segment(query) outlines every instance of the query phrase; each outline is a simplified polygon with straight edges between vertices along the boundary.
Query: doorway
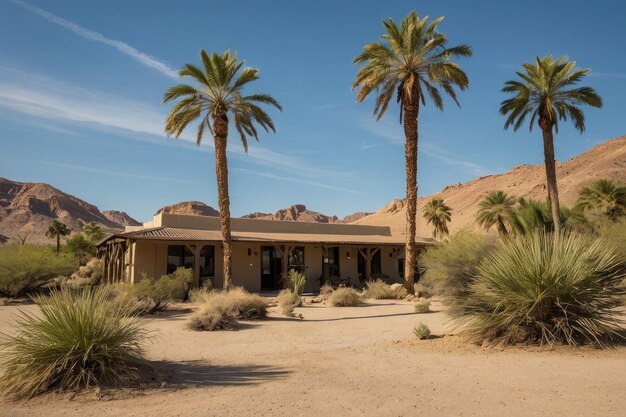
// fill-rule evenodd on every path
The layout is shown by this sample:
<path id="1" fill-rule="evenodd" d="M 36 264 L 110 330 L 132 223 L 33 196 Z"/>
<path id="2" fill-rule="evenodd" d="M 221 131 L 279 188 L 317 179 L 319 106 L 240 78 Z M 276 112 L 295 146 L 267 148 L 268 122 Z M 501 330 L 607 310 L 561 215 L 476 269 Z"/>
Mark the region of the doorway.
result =
<path id="1" fill-rule="evenodd" d="M 278 253 L 273 246 L 261 246 L 261 290 L 277 290 L 281 288 L 282 258 Z"/>

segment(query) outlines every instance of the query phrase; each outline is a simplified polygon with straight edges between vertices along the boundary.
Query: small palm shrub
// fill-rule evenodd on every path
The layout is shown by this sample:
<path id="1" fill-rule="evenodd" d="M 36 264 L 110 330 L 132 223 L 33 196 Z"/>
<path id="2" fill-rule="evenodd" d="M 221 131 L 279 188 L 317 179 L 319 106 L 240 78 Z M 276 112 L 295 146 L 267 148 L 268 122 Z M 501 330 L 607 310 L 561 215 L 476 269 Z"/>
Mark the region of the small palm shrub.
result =
<path id="1" fill-rule="evenodd" d="M 400 284 L 396 285 L 390 285 L 380 279 L 377 279 L 366 282 L 366 287 L 364 291 L 364 295 L 366 298 L 377 299 L 401 299 L 405 297 L 409 294 L 404 287 Z"/>
<path id="2" fill-rule="evenodd" d="M 290 289 L 284 289 L 279 292 L 276 298 L 277 298 L 278 305 L 281 310 L 282 314 L 289 317 L 293 315 L 295 308 L 303 304 L 302 303 L 301 297 Z"/>
<path id="3" fill-rule="evenodd" d="M 472 341 L 501 344 L 524 343 L 564 343 L 571 345 L 586 343 L 603 345 L 608 341 L 619 339 L 623 322 L 614 309 L 622 304 L 620 299 L 626 294 L 621 282 L 624 278 L 623 261 L 610 246 L 600 240 L 592 240 L 582 235 L 567 233 L 556 239 L 550 234 L 539 233 L 503 241 L 500 247 L 479 266 L 475 281 L 471 284 L 468 294 L 460 299 L 458 311 L 454 313 L 462 334 Z"/>
<path id="4" fill-rule="evenodd" d="M 306 284 L 306 275 L 293 269 L 289 271 L 289 280 L 294 293 L 300 296 L 302 295 Z"/>
<path id="5" fill-rule="evenodd" d="M 0 394 L 19 398 L 30 397 L 52 389 L 62 391 L 75 390 L 97 386 L 125 384 L 138 380 L 142 369 L 148 364 L 145 358 L 144 344 L 148 335 L 138 318 L 134 317 L 126 305 L 111 302 L 107 292 L 102 288 L 73 291 L 66 288 L 52 291 L 49 297 L 35 297 L 41 314 L 20 313 L 16 319 L 17 333 L 12 336 L 3 335 L 0 347 L 4 350 L 0 364 L 3 372 L 0 378 Z"/>
<path id="6" fill-rule="evenodd" d="M 431 311 L 430 308 L 430 302 L 426 301 L 414 304 L 414 312 L 420 314 L 424 313 L 428 313 Z"/>
<path id="7" fill-rule="evenodd" d="M 352 288 L 340 287 L 333 291 L 328 298 L 326 302 L 329 306 L 335 307 L 354 306 L 358 305 L 362 303 L 362 299 L 360 294 L 356 290 Z"/>
<path id="8" fill-rule="evenodd" d="M 425 324 L 421 322 L 414 328 L 413 332 L 414 334 L 418 339 L 423 340 L 428 339 L 431 334 L 431 331 L 429 327 Z"/>
<path id="9" fill-rule="evenodd" d="M 28 294 L 40 287 L 50 282 L 55 278 L 63 275 L 68 276 L 75 270 L 76 263 L 73 257 L 62 253 L 58 255 L 49 246 L 27 245 L 3 245 L 0 249 L 0 296 L 11 298 L 20 297 Z"/>
<path id="10" fill-rule="evenodd" d="M 464 294 L 475 276 L 478 265 L 495 247 L 496 243 L 493 238 L 480 234 L 468 229 L 462 229 L 451 236 L 446 244 L 430 247 L 420 255 L 420 263 L 425 271 L 422 279 L 424 285 L 431 285 L 434 289 L 435 294 L 450 297 L 447 301 L 452 301 L 457 297 Z"/>

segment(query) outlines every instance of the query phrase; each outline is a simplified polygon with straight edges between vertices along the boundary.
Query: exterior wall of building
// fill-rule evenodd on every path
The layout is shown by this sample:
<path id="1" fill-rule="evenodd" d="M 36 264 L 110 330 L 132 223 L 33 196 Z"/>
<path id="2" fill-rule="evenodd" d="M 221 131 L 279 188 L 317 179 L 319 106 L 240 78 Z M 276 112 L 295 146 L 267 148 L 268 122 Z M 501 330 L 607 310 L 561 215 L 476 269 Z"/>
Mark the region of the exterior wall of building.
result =
<path id="1" fill-rule="evenodd" d="M 256 243 L 234 243 L 232 253 L 232 275 L 233 285 L 243 287 L 247 290 L 253 292 L 260 292 L 261 288 L 261 280 L 260 263 L 261 259 L 260 250 L 260 245 Z M 223 263 L 219 263 L 222 267 L 221 275 L 223 275 Z"/>

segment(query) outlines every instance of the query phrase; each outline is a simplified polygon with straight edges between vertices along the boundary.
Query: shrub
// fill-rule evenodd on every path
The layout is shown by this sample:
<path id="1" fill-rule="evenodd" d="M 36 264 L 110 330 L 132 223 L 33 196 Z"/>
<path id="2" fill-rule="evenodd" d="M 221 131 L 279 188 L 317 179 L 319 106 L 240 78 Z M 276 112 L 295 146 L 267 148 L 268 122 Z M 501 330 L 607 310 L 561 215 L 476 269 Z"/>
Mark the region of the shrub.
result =
<path id="1" fill-rule="evenodd" d="M 4 336 L 0 346 L 5 350 L 0 365 L 4 371 L 0 377 L 0 393 L 18 398 L 30 397 L 51 389 L 66 390 L 76 390 L 93 386 L 125 384 L 138 380 L 142 367 L 147 366 L 143 344 L 148 335 L 137 318 L 133 316 L 123 305 L 111 303 L 105 290 L 101 289 L 71 291 L 67 289 L 53 290 L 49 297 L 36 297 L 35 301 L 39 304 L 40 314 L 20 313 L 16 320 L 18 331 L 14 336 Z"/>
<path id="2" fill-rule="evenodd" d="M 193 288 L 189 290 L 188 297 L 189 301 L 193 303 L 200 304 L 206 303 L 213 292 L 205 288 Z"/>
<path id="3" fill-rule="evenodd" d="M 496 242 L 492 237 L 482 235 L 468 229 L 462 229 L 451 236 L 447 244 L 431 247 L 420 255 L 420 263 L 425 269 L 423 280 L 424 285 L 432 285 L 436 294 L 446 296 L 457 297 L 465 294 L 475 274 L 480 261 L 488 255 L 495 248 Z"/>
<path id="4" fill-rule="evenodd" d="M 72 237 L 73 238 L 68 239 L 64 248 L 63 247 L 63 252 L 70 254 L 76 258 L 82 266 L 88 261 L 88 260 L 96 255 L 97 249 L 95 245 L 91 242 L 81 233 L 78 233 Z"/>
<path id="5" fill-rule="evenodd" d="M 598 228 L 598 234 L 599 238 L 615 248 L 619 253 L 622 260 L 626 263 L 626 217 L 620 221 L 614 222 L 603 222 Z"/>
<path id="6" fill-rule="evenodd" d="M 290 289 L 284 289 L 279 292 L 276 298 L 277 298 L 278 305 L 284 315 L 289 317 L 293 315 L 295 308 L 302 305 L 301 297 Z"/>
<path id="7" fill-rule="evenodd" d="M 414 289 L 415 295 L 419 298 L 431 298 L 433 295 L 434 290 L 433 289 L 432 284 L 419 282 L 419 283 L 414 284 Z"/>
<path id="8" fill-rule="evenodd" d="M 303 294 L 306 282 L 306 276 L 303 272 L 298 272 L 293 269 L 289 271 L 289 278 L 293 292 L 299 296 Z"/>
<path id="9" fill-rule="evenodd" d="M 360 294 L 356 290 L 352 288 L 340 287 L 333 291 L 328 298 L 326 302 L 329 306 L 337 307 L 350 306 L 354 306 L 358 305 L 362 303 L 362 299 Z"/>
<path id="10" fill-rule="evenodd" d="M 250 320 L 259 319 L 264 319 L 267 315 L 268 301 L 264 298 L 256 294 L 252 294 L 240 287 L 235 287 L 222 293 L 226 298 L 230 307 L 235 314 L 237 318 Z"/>
<path id="11" fill-rule="evenodd" d="M 0 306 L 5 306 L 9 305 L 9 299 L 7 298 L 2 297 L 1 299 L 0 297 Z"/>
<path id="12" fill-rule="evenodd" d="M 211 302 L 204 304 L 198 312 L 193 315 L 188 323 L 188 327 L 194 330 L 233 330 L 237 329 L 238 325 L 232 306 L 228 301 L 226 296 L 221 292 L 211 296 Z"/>
<path id="13" fill-rule="evenodd" d="M 460 300 L 459 309 L 455 314 L 462 333 L 471 341 L 506 344 L 517 343 L 565 343 L 572 345 L 587 343 L 602 345 L 606 342 L 620 338 L 622 320 L 613 309 L 621 305 L 621 298 L 626 294 L 622 285 L 624 274 L 619 257 L 613 249 L 600 240 L 592 240 L 581 235 L 566 233 L 556 240 L 552 234 L 537 233 L 507 240 L 487 259 L 480 265 L 476 279 L 470 287 L 468 295 Z"/>
<path id="14" fill-rule="evenodd" d="M 48 283 L 54 278 L 63 275 L 68 275 L 75 269 L 75 262 L 72 257 L 62 254 L 56 255 L 53 249 L 47 246 L 27 245 L 10 245 L 0 247 L 0 296 L 12 298 L 23 296 Z"/>
<path id="15" fill-rule="evenodd" d="M 364 295 L 366 298 L 377 299 L 402 299 L 408 295 L 408 293 L 404 287 L 400 284 L 390 285 L 380 279 L 377 279 L 366 282 L 366 287 L 364 291 Z"/>
<path id="16" fill-rule="evenodd" d="M 424 313 L 428 313 L 431 311 L 430 308 L 430 302 L 426 301 L 414 304 L 414 312 L 419 314 Z"/>
<path id="17" fill-rule="evenodd" d="M 414 328 L 413 332 L 418 339 L 423 340 L 428 339 L 431 334 L 431 331 L 429 327 L 425 324 L 421 322 Z"/>
<path id="18" fill-rule="evenodd" d="M 93 258 L 83 266 L 80 266 L 78 270 L 72 274 L 71 279 L 62 279 L 59 283 L 64 286 L 71 288 L 93 287 L 94 286 L 100 284 L 104 275 L 103 272 L 102 263 L 98 258 Z"/>

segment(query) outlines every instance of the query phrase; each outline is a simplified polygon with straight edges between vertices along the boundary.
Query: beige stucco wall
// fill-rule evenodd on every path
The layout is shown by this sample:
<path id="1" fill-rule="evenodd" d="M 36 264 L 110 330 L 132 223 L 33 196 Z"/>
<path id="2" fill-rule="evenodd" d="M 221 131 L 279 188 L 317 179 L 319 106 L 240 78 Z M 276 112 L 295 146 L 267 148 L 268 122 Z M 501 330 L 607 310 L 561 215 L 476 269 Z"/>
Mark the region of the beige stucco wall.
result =
<path id="1" fill-rule="evenodd" d="M 232 277 L 234 286 L 242 286 L 249 291 L 258 292 L 261 290 L 260 286 L 261 282 L 260 263 L 261 256 L 260 253 L 260 245 L 256 243 L 233 243 L 232 260 Z M 248 249 L 250 249 L 250 255 L 248 255 Z"/>

